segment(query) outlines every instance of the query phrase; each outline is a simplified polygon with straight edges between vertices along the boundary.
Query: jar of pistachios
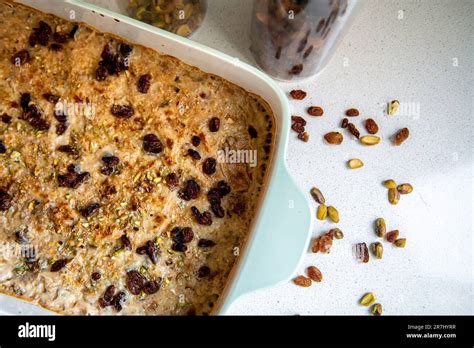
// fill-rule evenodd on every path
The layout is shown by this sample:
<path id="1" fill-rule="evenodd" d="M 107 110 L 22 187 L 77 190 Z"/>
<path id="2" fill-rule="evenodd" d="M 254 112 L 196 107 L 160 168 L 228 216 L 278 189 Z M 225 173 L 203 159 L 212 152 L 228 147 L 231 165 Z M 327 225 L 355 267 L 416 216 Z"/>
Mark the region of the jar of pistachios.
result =
<path id="1" fill-rule="evenodd" d="M 129 0 L 128 10 L 131 17 L 160 28 L 174 33 L 186 37 L 190 35 L 200 27 L 204 19 L 207 8 L 207 0 Z"/>

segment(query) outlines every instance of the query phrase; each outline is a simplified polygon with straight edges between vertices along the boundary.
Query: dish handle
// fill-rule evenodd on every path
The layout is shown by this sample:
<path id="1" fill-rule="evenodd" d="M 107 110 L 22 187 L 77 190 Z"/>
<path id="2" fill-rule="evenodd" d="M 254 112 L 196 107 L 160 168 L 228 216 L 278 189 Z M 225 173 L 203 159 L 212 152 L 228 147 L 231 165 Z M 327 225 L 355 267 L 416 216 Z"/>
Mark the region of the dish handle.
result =
<path id="1" fill-rule="evenodd" d="M 246 293 L 276 285 L 290 280 L 299 264 L 308 247 L 313 219 L 307 198 L 295 183 L 289 172 L 283 160 L 282 164 L 278 166 L 269 186 L 266 198 L 254 230 L 253 236 L 248 242 L 247 255 L 242 255 L 243 259 L 237 269 L 232 284 L 225 297 L 218 313 L 225 314 L 236 299 Z"/>

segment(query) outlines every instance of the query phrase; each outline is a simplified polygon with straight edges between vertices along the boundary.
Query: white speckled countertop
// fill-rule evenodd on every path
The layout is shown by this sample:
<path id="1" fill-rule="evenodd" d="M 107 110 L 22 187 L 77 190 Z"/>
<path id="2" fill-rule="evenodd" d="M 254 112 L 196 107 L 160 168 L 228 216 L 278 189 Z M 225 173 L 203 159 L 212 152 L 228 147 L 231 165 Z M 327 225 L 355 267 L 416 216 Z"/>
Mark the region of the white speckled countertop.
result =
<path id="1" fill-rule="evenodd" d="M 384 314 L 473 314 L 473 116 L 473 22 L 474 4 L 471 0 L 367 1 L 366 5 L 325 70 L 318 76 L 303 83 L 280 83 L 285 91 L 300 88 L 309 93 L 305 101 L 290 101 L 294 114 L 306 116 L 310 138 L 308 143 L 304 143 L 291 134 L 287 161 L 295 179 L 303 190 L 309 193 L 311 186 L 318 186 L 331 204 L 337 207 L 342 218 L 338 226 L 344 231 L 345 239 L 335 241 L 330 254 L 307 254 L 299 270 L 301 274 L 308 265 L 316 265 L 323 272 L 324 280 L 308 288 L 300 288 L 290 283 L 244 296 L 234 303 L 231 314 L 366 314 L 367 310 L 356 303 L 363 293 L 373 291 L 384 308 Z M 249 62 L 254 63 L 249 51 L 251 0 L 209 0 L 209 9 L 205 23 L 192 39 Z M 356 106 L 362 113 L 354 123 L 363 131 L 363 121 L 370 116 L 379 124 L 381 136 L 386 139 L 402 127 L 410 128 L 411 136 L 401 147 L 395 147 L 386 140 L 376 147 L 364 147 L 343 132 L 345 140 L 341 146 L 328 146 L 322 136 L 329 131 L 338 131 L 344 110 Z M 358 242 L 372 243 L 377 240 L 372 227 L 374 219 L 384 216 L 389 229 L 399 229 L 402 236 L 407 238 L 407 247 L 401 250 L 386 244 L 383 260 L 372 260 L 367 264 L 358 264 L 352 255 L 352 245 Z M 402 197 L 397 207 L 388 203 L 386 190 L 380 183 L 388 177 L 400 182 L 410 182 L 414 187 L 414 193 Z M 389 117 L 384 115 L 385 102 L 393 99 L 420 107 L 419 113 Z M 324 117 L 312 118 L 306 115 L 305 107 L 318 104 L 325 109 Z M 351 158 L 361 158 L 366 166 L 357 170 L 346 169 L 346 161 Z M 317 221 L 312 235 L 316 236 L 334 226 L 328 222 Z M 403 19 L 398 19 L 399 11 L 403 11 Z"/>

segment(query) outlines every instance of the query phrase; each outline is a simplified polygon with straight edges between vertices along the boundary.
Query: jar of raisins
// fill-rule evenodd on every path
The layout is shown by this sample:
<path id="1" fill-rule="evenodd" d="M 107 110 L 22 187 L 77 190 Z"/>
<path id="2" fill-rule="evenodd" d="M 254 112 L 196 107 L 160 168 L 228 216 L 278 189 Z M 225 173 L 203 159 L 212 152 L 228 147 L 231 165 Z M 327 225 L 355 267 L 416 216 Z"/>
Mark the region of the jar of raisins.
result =
<path id="1" fill-rule="evenodd" d="M 172 32 L 181 36 L 187 37 L 197 30 L 203 22 L 207 8 L 207 0 L 129 0 L 128 12 L 131 17 L 165 30 Z"/>
<path id="2" fill-rule="evenodd" d="M 305 78 L 313 75 L 322 70 L 334 52 L 344 33 L 350 24 L 360 6 L 360 0 L 254 0 L 251 31 L 251 51 L 257 63 L 265 72 L 278 79 L 287 81 Z"/>

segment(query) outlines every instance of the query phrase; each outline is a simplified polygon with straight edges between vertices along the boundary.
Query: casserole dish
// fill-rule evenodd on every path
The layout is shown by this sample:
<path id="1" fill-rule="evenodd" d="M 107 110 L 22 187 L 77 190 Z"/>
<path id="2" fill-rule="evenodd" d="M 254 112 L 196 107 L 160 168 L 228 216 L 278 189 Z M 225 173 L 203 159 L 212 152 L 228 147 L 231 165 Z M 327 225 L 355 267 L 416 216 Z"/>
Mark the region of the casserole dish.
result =
<path id="1" fill-rule="evenodd" d="M 267 186 L 260 198 L 260 203 L 244 248 L 239 252 L 240 256 L 228 281 L 225 289 L 216 308 L 214 313 L 225 313 L 234 299 L 244 293 L 260 288 L 273 285 L 280 281 L 285 281 L 291 276 L 308 242 L 309 236 L 308 232 L 311 222 L 308 205 L 305 198 L 292 182 L 285 165 L 284 158 L 287 141 L 287 133 L 289 126 L 289 112 L 285 96 L 279 88 L 268 78 L 254 69 L 236 60 L 186 40 L 117 14 L 111 13 L 107 11 L 79 1 L 66 1 L 59 4 L 36 1 L 21 1 L 25 4 L 46 13 L 50 13 L 63 18 L 88 24 L 103 32 L 110 32 L 137 44 L 141 44 L 177 58 L 188 64 L 196 66 L 203 70 L 220 76 L 260 96 L 268 102 L 273 110 L 276 118 L 275 149 L 269 171 Z M 32 313 L 27 309 L 22 309 L 22 305 L 13 304 L 14 313 L 25 312 Z M 272 216 L 283 212 L 287 218 L 283 221 L 278 221 Z M 2 305 L 2 309 L 7 309 L 10 300 L 6 300 L 6 306 Z"/>

